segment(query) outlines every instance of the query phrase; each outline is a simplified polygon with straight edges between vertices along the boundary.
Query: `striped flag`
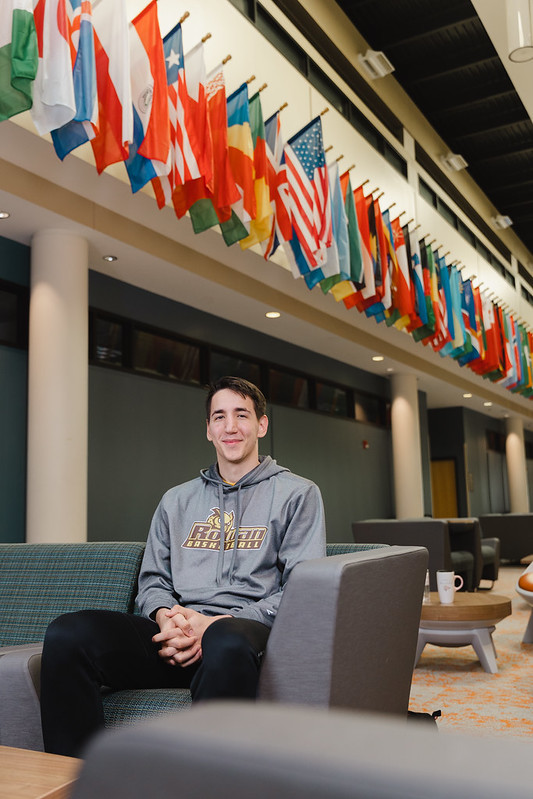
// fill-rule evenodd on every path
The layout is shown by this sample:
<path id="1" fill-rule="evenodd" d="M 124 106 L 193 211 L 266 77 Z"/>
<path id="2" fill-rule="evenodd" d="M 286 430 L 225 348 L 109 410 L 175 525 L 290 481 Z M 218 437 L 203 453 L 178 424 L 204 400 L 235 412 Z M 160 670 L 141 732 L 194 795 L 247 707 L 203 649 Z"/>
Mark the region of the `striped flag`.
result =
<path id="1" fill-rule="evenodd" d="M 310 268 L 316 268 L 324 261 L 326 248 L 331 246 L 332 232 L 331 207 L 329 203 L 329 184 L 323 144 L 321 118 L 317 117 L 298 133 L 289 140 L 285 148 L 285 156 L 291 203 L 292 223 L 295 232 Z"/>
<path id="2" fill-rule="evenodd" d="M 73 78 L 73 61 L 71 52 L 69 22 L 67 13 L 66 0 L 37 0 L 34 10 L 34 18 L 37 35 L 39 59 L 36 78 L 33 87 L 33 104 L 31 110 L 32 120 L 39 134 L 44 135 L 73 119 L 76 109 Z"/>

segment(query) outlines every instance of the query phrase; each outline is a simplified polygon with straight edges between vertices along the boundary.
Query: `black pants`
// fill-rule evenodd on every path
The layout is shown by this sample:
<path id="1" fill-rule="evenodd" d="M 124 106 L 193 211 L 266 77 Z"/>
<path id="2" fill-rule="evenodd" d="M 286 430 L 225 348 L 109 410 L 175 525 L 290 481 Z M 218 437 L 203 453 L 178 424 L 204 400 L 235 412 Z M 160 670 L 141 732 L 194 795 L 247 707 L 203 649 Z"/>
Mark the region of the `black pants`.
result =
<path id="1" fill-rule="evenodd" d="M 45 751 L 77 757 L 90 736 L 105 724 L 101 692 L 102 685 L 114 689 L 157 688 L 190 688 L 193 701 L 220 698 L 256 698 L 260 664 L 270 630 L 266 625 L 246 619 L 226 618 L 215 621 L 206 630 L 202 639 L 202 660 L 187 667 L 167 665 L 158 654 L 159 646 L 150 639 L 160 630 L 156 623 L 144 617 L 104 610 L 90 610 L 62 615 L 49 625 L 44 642 L 41 672 L 41 710 Z"/>

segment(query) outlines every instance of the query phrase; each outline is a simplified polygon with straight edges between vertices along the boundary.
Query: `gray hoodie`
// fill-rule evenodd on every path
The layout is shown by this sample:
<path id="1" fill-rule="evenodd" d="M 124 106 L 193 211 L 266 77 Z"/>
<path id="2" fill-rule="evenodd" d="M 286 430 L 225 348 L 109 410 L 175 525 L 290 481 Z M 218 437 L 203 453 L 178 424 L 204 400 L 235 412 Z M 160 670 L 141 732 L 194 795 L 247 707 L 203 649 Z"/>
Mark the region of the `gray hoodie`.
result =
<path id="1" fill-rule="evenodd" d="M 171 607 L 176 603 L 210 615 L 226 614 L 256 620 L 271 627 L 278 608 L 282 591 L 292 569 L 300 561 L 325 555 L 325 530 L 323 504 L 319 490 L 314 483 L 291 472 L 267 456 L 260 458 L 260 464 L 232 486 L 221 480 L 216 464 L 201 472 L 201 476 L 169 490 L 163 497 L 153 517 L 140 574 L 137 603 L 142 614 L 151 617 L 159 607 Z M 225 520 L 221 531 L 220 518 Z"/>

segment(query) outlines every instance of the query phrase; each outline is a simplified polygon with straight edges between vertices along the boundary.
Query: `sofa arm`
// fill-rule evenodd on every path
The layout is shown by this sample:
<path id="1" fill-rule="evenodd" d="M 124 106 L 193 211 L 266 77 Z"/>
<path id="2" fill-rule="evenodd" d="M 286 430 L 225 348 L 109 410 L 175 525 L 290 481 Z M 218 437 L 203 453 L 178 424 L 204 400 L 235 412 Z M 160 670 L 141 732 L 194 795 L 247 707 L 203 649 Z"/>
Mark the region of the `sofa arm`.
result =
<path id="1" fill-rule="evenodd" d="M 30 644 L 0 648 L 0 745 L 42 751 L 43 745 L 39 697 L 40 685 L 40 667 L 42 644 Z"/>

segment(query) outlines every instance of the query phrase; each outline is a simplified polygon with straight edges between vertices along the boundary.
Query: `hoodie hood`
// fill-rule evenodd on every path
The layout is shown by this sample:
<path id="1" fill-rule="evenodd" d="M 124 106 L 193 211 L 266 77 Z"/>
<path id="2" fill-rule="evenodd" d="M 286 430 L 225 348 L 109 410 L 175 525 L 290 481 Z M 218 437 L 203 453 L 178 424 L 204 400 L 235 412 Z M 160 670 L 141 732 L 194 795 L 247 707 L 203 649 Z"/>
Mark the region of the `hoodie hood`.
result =
<path id="1" fill-rule="evenodd" d="M 239 489 L 243 487 L 257 484 L 281 472 L 285 472 L 290 471 L 285 467 L 279 466 L 274 459 L 269 456 L 259 456 L 259 465 L 242 477 L 237 483 L 233 484 L 226 483 L 221 477 L 216 463 L 207 468 L 200 471 L 200 475 L 205 481 L 222 485 L 225 490 L 229 491 Z"/>
<path id="2" fill-rule="evenodd" d="M 235 572 L 239 530 L 241 525 L 241 490 L 265 481 L 282 472 L 290 471 L 285 467 L 281 467 L 269 456 L 259 456 L 259 465 L 245 475 L 236 484 L 230 484 L 224 481 L 221 477 L 216 463 L 200 472 L 201 476 L 207 483 L 214 484 L 217 489 L 220 512 L 220 547 L 218 556 L 216 582 L 219 586 L 222 582 L 225 551 L 225 496 L 230 492 L 236 492 L 235 501 L 235 532 L 231 554 L 230 569 L 230 582 L 232 584 Z"/>

